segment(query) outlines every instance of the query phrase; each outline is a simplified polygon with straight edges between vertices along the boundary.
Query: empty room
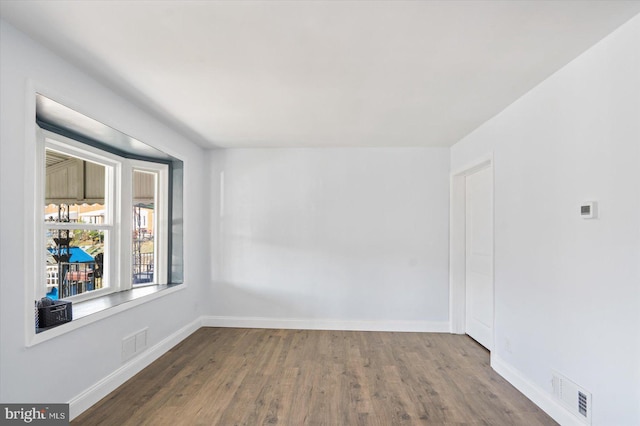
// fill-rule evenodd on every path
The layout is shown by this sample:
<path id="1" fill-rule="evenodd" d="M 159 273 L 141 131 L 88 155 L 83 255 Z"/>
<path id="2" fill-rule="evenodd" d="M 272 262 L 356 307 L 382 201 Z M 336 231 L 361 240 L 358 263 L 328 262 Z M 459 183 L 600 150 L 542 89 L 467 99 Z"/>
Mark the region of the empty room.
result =
<path id="1" fill-rule="evenodd" d="M 0 424 L 155 425 L 556 425 L 639 426 L 640 416 L 640 1 L 102 1 L 26 1 L 0 0 Z"/>

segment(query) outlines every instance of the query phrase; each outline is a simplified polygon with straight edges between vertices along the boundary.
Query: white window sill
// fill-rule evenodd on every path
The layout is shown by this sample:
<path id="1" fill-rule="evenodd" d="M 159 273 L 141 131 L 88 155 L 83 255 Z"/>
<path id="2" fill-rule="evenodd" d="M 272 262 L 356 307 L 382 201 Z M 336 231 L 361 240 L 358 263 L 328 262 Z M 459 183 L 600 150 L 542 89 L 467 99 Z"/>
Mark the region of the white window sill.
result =
<path id="1" fill-rule="evenodd" d="M 167 285 L 157 285 L 134 288 L 130 290 L 113 293 L 100 297 L 79 302 L 72 304 L 73 320 L 61 325 L 40 330 L 36 333 L 31 333 L 27 342 L 27 347 L 30 347 L 84 326 L 109 317 L 116 314 L 172 293 L 179 291 L 185 288 L 185 284 L 169 284 Z"/>

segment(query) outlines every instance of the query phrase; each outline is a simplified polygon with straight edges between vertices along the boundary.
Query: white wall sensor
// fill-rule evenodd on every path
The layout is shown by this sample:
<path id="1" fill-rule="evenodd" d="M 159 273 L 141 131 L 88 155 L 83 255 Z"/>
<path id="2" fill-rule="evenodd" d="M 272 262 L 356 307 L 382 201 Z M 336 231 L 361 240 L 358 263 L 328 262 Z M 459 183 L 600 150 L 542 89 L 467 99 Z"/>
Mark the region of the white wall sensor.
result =
<path id="1" fill-rule="evenodd" d="M 583 202 L 580 207 L 580 216 L 585 219 L 593 219 L 597 218 L 597 202 L 593 201 L 589 201 L 587 202 Z"/>

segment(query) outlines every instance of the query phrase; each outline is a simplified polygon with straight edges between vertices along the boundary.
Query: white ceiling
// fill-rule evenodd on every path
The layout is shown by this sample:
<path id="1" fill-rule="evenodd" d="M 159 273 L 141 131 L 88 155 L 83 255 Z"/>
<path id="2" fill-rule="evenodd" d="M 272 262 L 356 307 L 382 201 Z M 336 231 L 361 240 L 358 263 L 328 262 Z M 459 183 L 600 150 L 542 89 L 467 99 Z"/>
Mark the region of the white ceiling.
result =
<path id="1" fill-rule="evenodd" d="M 340 146 L 450 146 L 639 12 L 640 1 L 241 1 L 1 1 L 1 17 L 44 44 L 205 147 Z"/>

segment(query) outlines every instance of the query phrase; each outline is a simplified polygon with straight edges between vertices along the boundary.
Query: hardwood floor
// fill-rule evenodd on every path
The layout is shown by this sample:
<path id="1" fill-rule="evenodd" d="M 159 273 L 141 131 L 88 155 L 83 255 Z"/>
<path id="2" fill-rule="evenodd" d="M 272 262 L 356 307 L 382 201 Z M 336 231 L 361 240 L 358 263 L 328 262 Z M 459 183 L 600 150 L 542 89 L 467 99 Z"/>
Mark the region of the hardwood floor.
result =
<path id="1" fill-rule="evenodd" d="M 73 421 L 73 425 L 323 425 L 464 425 L 551 425 L 556 423 L 490 368 L 488 351 L 467 336 L 446 334 L 202 328 Z"/>

